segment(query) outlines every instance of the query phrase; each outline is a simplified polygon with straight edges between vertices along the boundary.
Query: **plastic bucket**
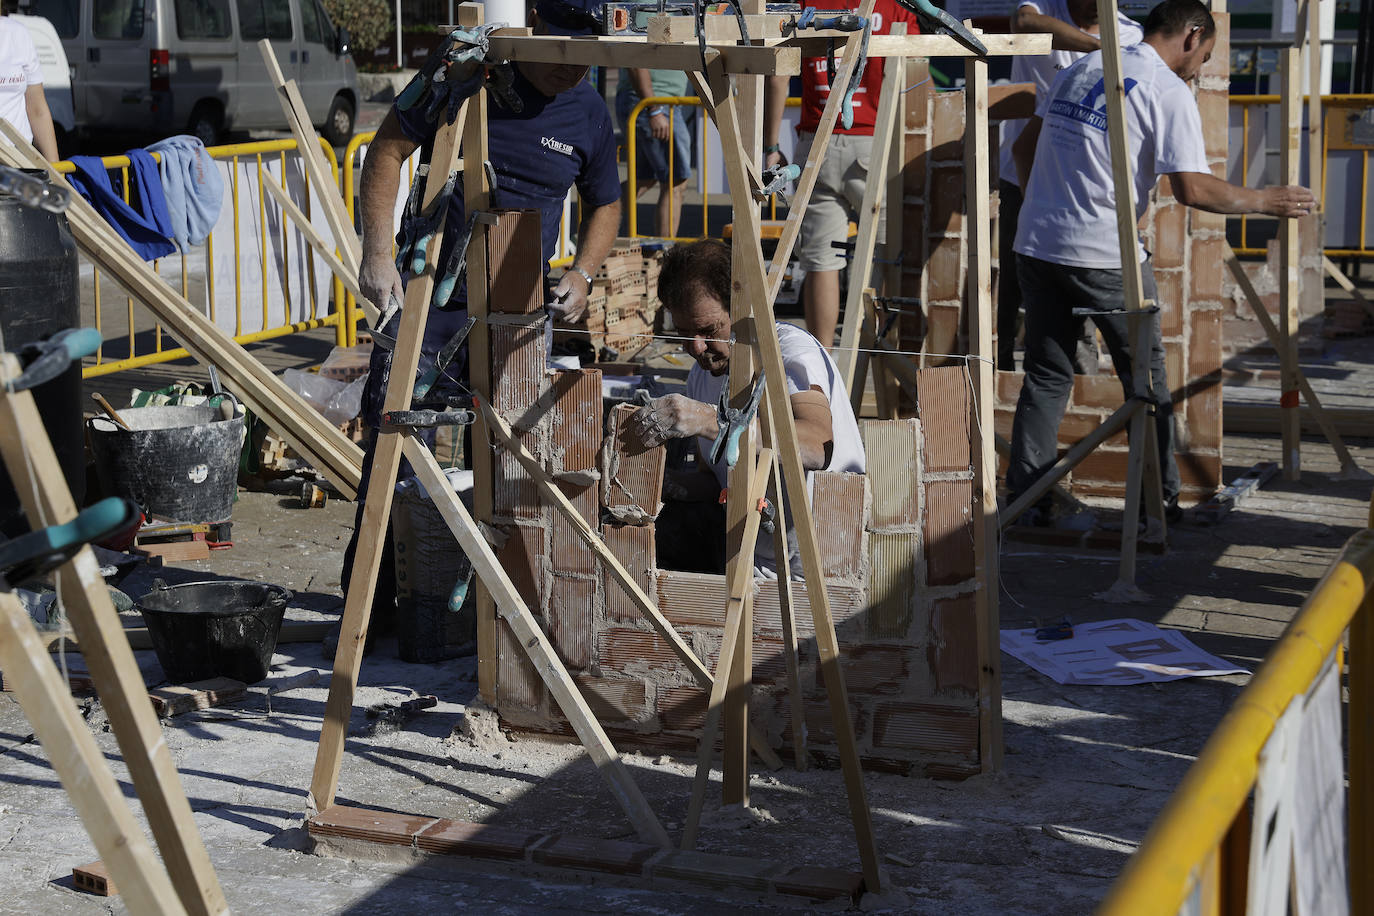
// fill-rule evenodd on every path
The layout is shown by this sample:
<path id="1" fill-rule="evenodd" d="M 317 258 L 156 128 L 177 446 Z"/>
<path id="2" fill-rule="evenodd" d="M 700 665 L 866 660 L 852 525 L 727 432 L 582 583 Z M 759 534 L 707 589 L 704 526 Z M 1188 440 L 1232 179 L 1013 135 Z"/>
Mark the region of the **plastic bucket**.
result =
<path id="1" fill-rule="evenodd" d="M 250 684 L 266 678 L 278 639 L 285 609 L 293 593 L 280 586 L 237 580 L 220 580 L 159 587 L 137 600 L 136 605 L 143 615 L 155 653 L 168 679 L 176 684 L 226 676 Z"/>
<path id="2" fill-rule="evenodd" d="M 213 523 L 229 520 L 236 491 L 238 462 L 243 439 L 244 423 L 242 415 L 224 420 L 217 405 L 126 408 L 119 414 L 132 429 L 126 430 L 104 416 L 87 421 L 100 485 L 107 495 L 125 496 L 139 505 L 146 514 L 168 520 L 189 523 Z"/>

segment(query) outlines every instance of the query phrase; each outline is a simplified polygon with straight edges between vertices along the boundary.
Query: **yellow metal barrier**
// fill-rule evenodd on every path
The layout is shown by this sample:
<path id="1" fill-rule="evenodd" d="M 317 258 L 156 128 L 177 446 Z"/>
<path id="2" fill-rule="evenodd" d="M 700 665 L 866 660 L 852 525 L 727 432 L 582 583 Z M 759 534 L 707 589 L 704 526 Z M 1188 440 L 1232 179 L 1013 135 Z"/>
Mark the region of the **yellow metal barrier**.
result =
<path id="1" fill-rule="evenodd" d="M 1242 143 L 1240 154 L 1240 184 L 1249 186 L 1250 173 L 1252 111 L 1257 108 L 1272 108 L 1275 114 L 1281 99 L 1280 95 L 1233 95 L 1229 101 L 1231 106 L 1240 110 Z M 1374 107 L 1374 95 L 1360 94 L 1322 95 L 1323 123 L 1323 151 L 1322 188 L 1318 196 L 1325 210 L 1330 171 L 1329 134 L 1325 127 L 1335 111 Z M 1371 147 L 1361 151 L 1359 242 L 1358 247 L 1324 248 L 1327 257 L 1374 257 L 1374 248 L 1370 247 L 1368 236 L 1368 196 Z M 1266 248 L 1249 245 L 1249 223 L 1255 219 L 1274 219 L 1270 217 L 1231 217 L 1240 221 L 1240 244 L 1235 247 L 1236 252 L 1243 255 L 1264 256 Z"/>
<path id="2" fill-rule="evenodd" d="M 261 307 L 262 330 L 242 334 L 243 310 L 241 272 L 239 261 L 240 229 L 237 187 L 232 184 L 226 192 L 234 211 L 235 285 L 235 340 L 242 344 L 270 339 L 324 326 L 334 326 L 338 344 L 347 342 L 346 322 L 342 320 L 344 299 L 342 283 L 334 277 L 332 285 L 333 310 L 321 316 L 312 297 L 307 321 L 290 322 L 291 306 L 289 289 L 283 288 L 283 321 L 275 326 L 270 314 L 268 288 L 263 283 Z M 121 360 L 105 361 L 103 346 L 96 352 L 94 364 L 83 367 L 83 378 L 107 375 L 120 371 L 185 358 L 191 355 L 183 348 L 164 348 L 161 323 L 153 323 L 154 346 L 151 353 L 137 354 L 134 298 L 125 297 L 125 314 L 129 355 Z M 286 153 L 297 148 L 294 139 L 217 146 L 207 149 L 212 158 L 237 165 L 240 159 L 252 157 L 256 160 L 259 180 L 264 180 L 263 157 L 275 154 L 284 162 Z M 207 293 L 210 320 L 215 321 L 217 309 L 213 278 L 214 236 L 206 241 Z M 122 155 L 101 158 L 105 169 L 119 173 L 128 203 L 130 159 Z M 100 273 L 97 267 L 93 272 L 95 328 L 103 331 L 105 326 Z M 180 261 L 180 294 L 190 299 L 190 280 L 186 253 L 182 253 Z M 340 176 L 334 149 L 322 139 L 321 144 L 330 163 L 335 183 Z M 258 266 L 266 276 L 267 227 L 265 219 L 260 219 L 264 263 Z M 62 173 L 72 173 L 76 168 L 70 161 L 55 163 L 55 168 Z M 282 222 L 283 246 L 291 227 Z M 313 278 L 315 269 L 313 252 L 307 264 Z M 305 212 L 309 215 L 310 205 L 307 197 Z M 265 201 L 260 199 L 259 208 L 265 207 Z"/>
<path id="3" fill-rule="evenodd" d="M 1199 913 L 1245 912 L 1245 902 L 1222 877 L 1223 844 L 1239 816 L 1248 817 L 1245 804 L 1257 778 L 1259 755 L 1289 703 L 1306 693 L 1333 654 L 1340 652 L 1343 633 L 1349 628 L 1349 740 L 1347 813 L 1350 913 L 1374 914 L 1374 758 L 1374 542 L 1374 528 L 1355 533 L 1217 728 L 1097 911 L 1101 916 L 1174 915 L 1196 887 L 1202 890 Z"/>

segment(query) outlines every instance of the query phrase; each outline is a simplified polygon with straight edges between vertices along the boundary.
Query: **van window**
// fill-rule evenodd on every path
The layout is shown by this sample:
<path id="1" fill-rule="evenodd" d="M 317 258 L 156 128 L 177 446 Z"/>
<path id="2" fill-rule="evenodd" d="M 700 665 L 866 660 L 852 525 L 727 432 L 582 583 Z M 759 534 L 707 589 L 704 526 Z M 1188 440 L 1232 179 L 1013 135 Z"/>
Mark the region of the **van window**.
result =
<path id="1" fill-rule="evenodd" d="M 144 0 L 107 0 L 107 2 L 93 4 L 93 34 L 97 39 L 137 39 L 143 37 L 144 27 Z"/>
<path id="2" fill-rule="evenodd" d="M 320 12 L 314 0 L 301 0 L 300 6 L 302 21 L 304 41 L 312 43 L 326 44 L 325 31 L 320 21 Z"/>
<path id="3" fill-rule="evenodd" d="M 228 0 L 175 0 L 175 10 L 178 38 L 186 40 L 227 39 L 231 37 L 232 31 Z"/>
<path id="4" fill-rule="evenodd" d="M 276 40 L 289 40 L 292 36 L 291 11 L 290 0 L 237 0 L 239 13 L 241 39 L 248 41 L 256 41 L 265 38 Z"/>
<path id="5" fill-rule="evenodd" d="M 53 25 L 59 37 L 63 39 L 75 38 L 79 31 L 79 0 L 35 0 L 30 9 L 33 14 L 48 19 Z"/>

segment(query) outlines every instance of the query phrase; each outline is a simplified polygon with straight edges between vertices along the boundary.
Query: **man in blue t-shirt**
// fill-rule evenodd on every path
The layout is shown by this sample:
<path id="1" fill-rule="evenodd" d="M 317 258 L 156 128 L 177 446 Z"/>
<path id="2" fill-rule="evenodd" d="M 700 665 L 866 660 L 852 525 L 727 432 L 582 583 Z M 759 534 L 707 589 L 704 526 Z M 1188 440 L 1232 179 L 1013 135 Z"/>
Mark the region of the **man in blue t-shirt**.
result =
<path id="1" fill-rule="evenodd" d="M 588 67 L 515 61 L 513 89 L 524 105 L 518 113 L 492 98 L 488 106 L 488 151 L 496 177 L 494 206 L 504 209 L 522 208 L 540 210 L 545 267 L 556 249 L 564 201 L 571 187 L 577 186 L 584 216 L 578 230 L 576 259 L 551 290 L 546 281 L 546 300 L 561 319 L 576 320 L 585 313 L 592 278 L 613 245 L 620 222 L 620 183 L 613 130 L 606 104 L 584 79 Z M 394 213 L 403 165 L 418 147 L 428 159 L 440 122 L 425 121 L 421 105 L 404 112 L 392 107 L 370 146 L 364 164 L 360 190 L 363 254 L 358 284 L 366 297 L 383 310 L 393 295 L 403 300 L 404 282 L 393 256 Z M 527 22 L 536 34 L 586 35 L 598 32 L 593 0 L 537 0 Z M 446 304 L 430 308 L 421 353 L 432 357 L 467 322 L 466 287 L 461 281 Z M 374 346 L 363 404 L 363 422 L 376 430 L 389 376 L 391 352 Z M 394 610 L 394 582 L 387 533 L 374 602 L 374 620 L 384 629 Z M 464 230 L 466 219 L 460 180 L 449 205 L 439 261 L 442 265 Z M 376 439 L 374 431 L 366 447 L 355 532 L 345 553 L 341 582 L 348 585 Z M 468 382 L 466 346 L 445 370 L 449 385 Z M 399 313 L 386 330 L 395 334 Z M 443 392 L 443 378 L 431 391 Z"/>

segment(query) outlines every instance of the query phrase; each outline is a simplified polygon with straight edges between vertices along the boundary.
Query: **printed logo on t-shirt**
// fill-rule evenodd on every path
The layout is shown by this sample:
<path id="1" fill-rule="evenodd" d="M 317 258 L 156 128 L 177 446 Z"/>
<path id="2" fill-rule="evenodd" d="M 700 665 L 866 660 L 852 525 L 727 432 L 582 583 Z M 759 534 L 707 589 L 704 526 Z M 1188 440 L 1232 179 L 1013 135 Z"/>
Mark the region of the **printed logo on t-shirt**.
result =
<path id="1" fill-rule="evenodd" d="M 1105 133 L 1107 126 L 1104 78 L 1099 78 L 1078 103 L 1068 99 L 1057 98 L 1050 103 L 1049 113 L 1078 121 Z M 1128 95 L 1137 82 L 1131 78 L 1125 78 L 1123 82 L 1124 94 Z M 1097 106 L 1101 99 L 1101 108 Z"/>
<path id="2" fill-rule="evenodd" d="M 541 137 L 540 141 L 543 146 L 567 156 L 572 156 L 574 151 L 573 146 L 550 137 Z"/>

